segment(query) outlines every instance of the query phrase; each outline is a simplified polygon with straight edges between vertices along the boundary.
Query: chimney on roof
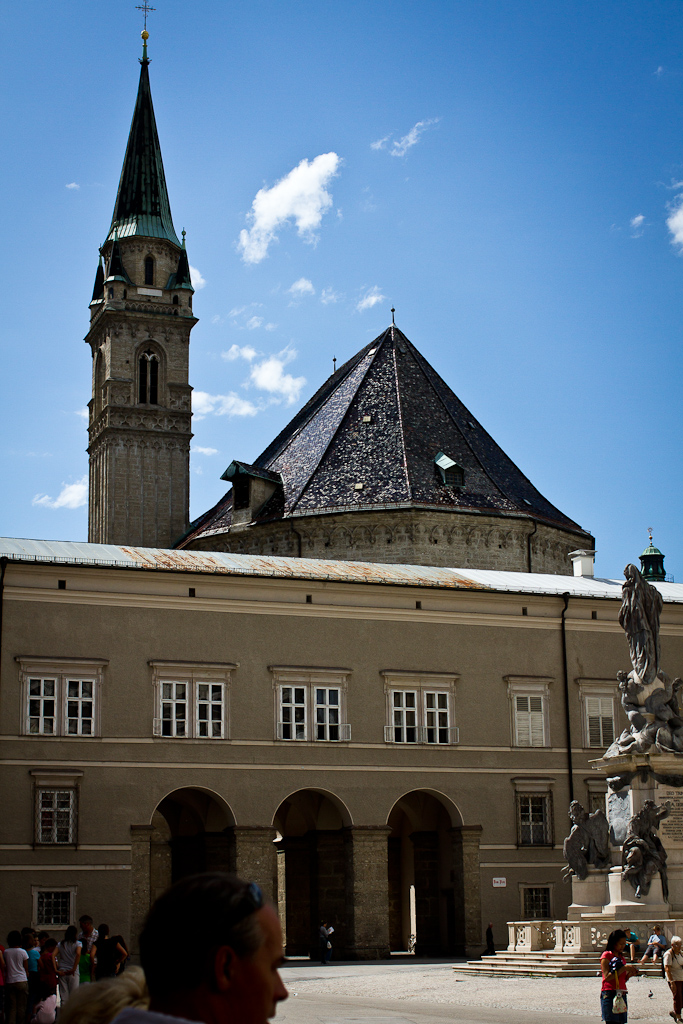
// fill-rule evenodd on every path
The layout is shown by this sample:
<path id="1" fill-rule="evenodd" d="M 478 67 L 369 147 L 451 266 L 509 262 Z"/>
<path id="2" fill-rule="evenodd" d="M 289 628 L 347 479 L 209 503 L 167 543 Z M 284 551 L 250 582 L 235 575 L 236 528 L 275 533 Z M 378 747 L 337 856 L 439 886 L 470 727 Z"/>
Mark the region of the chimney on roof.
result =
<path id="1" fill-rule="evenodd" d="M 594 574 L 594 568 L 595 550 L 578 549 L 569 553 L 569 558 L 571 559 L 573 567 L 573 575 L 576 577 L 584 577 L 593 578 Z"/>

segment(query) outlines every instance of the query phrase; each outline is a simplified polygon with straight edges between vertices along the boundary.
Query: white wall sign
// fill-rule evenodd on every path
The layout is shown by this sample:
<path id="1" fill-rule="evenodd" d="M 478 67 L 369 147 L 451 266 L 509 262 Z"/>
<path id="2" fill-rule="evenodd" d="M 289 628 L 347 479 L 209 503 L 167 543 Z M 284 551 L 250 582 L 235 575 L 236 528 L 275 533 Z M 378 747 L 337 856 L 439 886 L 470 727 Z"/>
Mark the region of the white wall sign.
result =
<path id="1" fill-rule="evenodd" d="M 493 877 L 493 888 L 506 888 L 506 877 Z"/>

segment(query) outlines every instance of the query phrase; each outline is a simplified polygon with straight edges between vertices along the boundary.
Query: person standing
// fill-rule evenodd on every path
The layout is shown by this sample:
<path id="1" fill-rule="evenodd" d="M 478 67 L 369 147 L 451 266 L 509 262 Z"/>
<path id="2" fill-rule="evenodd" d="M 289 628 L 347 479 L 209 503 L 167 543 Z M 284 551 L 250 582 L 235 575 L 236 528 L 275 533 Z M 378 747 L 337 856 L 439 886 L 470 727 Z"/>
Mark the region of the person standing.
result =
<path id="1" fill-rule="evenodd" d="M 57 946 L 57 961 L 59 976 L 60 1006 L 64 1004 L 72 993 L 78 986 L 80 981 L 79 968 L 82 947 L 82 943 L 77 937 L 77 928 L 72 925 L 67 928 L 63 939 Z"/>
<path id="2" fill-rule="evenodd" d="M 667 980 L 673 996 L 673 1009 L 669 1015 L 677 1022 L 681 1022 L 681 1015 L 683 1008 L 683 956 L 681 952 L 682 940 L 680 936 L 674 935 L 671 940 L 671 947 L 664 953 L 663 964 Z"/>
<path id="3" fill-rule="evenodd" d="M 331 956 L 332 948 L 331 936 L 335 929 L 328 925 L 326 921 L 322 921 L 319 931 L 319 938 L 320 960 L 322 964 L 327 964 Z"/>
<path id="4" fill-rule="evenodd" d="M 28 993 L 28 956 L 22 944 L 20 931 L 14 930 L 9 933 L 4 956 L 6 966 L 5 985 L 5 1024 L 24 1024 Z"/>
<path id="5" fill-rule="evenodd" d="M 37 935 L 34 931 L 29 931 L 24 932 L 24 947 L 27 953 L 28 959 L 27 967 L 28 971 L 28 987 L 27 1020 L 31 1020 L 34 1007 L 39 998 L 39 987 L 38 962 L 41 954 L 41 950 Z"/>
<path id="6" fill-rule="evenodd" d="M 496 953 L 493 934 L 493 926 L 492 922 L 489 922 L 485 935 L 486 939 L 486 948 L 485 955 L 495 955 Z"/>
<path id="7" fill-rule="evenodd" d="M 38 964 L 40 999 L 44 999 L 47 995 L 56 994 L 58 982 L 58 971 L 56 959 L 57 946 L 57 942 L 53 937 L 45 941 Z"/>
<path id="8" fill-rule="evenodd" d="M 93 981 L 116 976 L 119 963 L 127 957 L 127 950 L 114 938 L 110 938 L 109 934 L 110 930 L 108 924 L 101 924 L 98 929 L 98 940 L 92 945 L 91 955 L 92 963 L 91 968 Z"/>
<path id="9" fill-rule="evenodd" d="M 628 937 L 626 932 L 620 929 L 609 934 L 605 950 L 601 956 L 602 987 L 601 992 L 601 1002 L 602 1020 L 611 1024 L 627 1024 L 627 1009 L 622 1012 L 614 1012 L 613 1005 L 617 992 L 621 992 L 625 1004 L 627 1000 L 626 989 L 626 982 L 630 977 L 639 973 L 638 968 L 627 964 L 624 955 Z"/>
<path id="10" fill-rule="evenodd" d="M 82 915 L 79 920 L 81 930 L 77 937 L 82 944 L 81 955 L 79 963 L 79 972 L 80 984 L 88 983 L 92 980 L 91 973 L 91 952 L 93 944 L 97 942 L 98 932 L 93 925 L 93 919 L 88 915 Z"/>

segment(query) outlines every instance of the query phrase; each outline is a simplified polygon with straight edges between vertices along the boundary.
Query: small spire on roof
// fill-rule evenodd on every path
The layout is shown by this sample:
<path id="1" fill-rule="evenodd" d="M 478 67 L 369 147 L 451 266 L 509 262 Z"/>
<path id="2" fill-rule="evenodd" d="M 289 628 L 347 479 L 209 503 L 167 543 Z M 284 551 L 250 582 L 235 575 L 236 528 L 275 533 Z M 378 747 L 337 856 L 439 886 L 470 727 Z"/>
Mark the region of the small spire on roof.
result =
<path id="1" fill-rule="evenodd" d="M 183 249 L 187 246 L 185 246 L 186 232 L 184 228 L 183 228 L 181 233 L 182 237 L 182 247 Z"/>
<path id="2" fill-rule="evenodd" d="M 653 546 L 653 529 L 652 527 L 648 527 L 649 541 L 650 546 Z"/>
<path id="3" fill-rule="evenodd" d="M 336 357 L 333 357 L 333 372 L 336 372 Z"/>
<path id="4" fill-rule="evenodd" d="M 149 64 L 147 53 L 147 41 L 149 37 L 149 34 L 147 30 L 147 17 L 149 12 L 157 10 L 147 4 L 146 0 L 143 0 L 143 5 L 136 5 L 136 9 L 142 11 L 144 16 L 144 27 L 141 36 L 143 43 L 143 52 L 142 63 Z"/>
<path id="5" fill-rule="evenodd" d="M 392 325 L 395 325 L 395 320 L 394 316 L 395 312 L 395 308 L 393 307 L 391 308 L 392 320 Z"/>

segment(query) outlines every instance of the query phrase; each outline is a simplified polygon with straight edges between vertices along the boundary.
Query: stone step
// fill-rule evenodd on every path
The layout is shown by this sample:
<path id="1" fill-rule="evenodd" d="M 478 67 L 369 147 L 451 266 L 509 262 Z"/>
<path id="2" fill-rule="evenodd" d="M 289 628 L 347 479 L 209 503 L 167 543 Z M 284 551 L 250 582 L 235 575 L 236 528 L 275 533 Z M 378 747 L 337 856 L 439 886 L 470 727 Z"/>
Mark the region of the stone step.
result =
<path id="1" fill-rule="evenodd" d="M 600 975 L 600 959 L 598 954 L 587 952 L 576 954 L 552 951 L 536 951 L 531 953 L 513 952 L 502 952 L 494 956 L 483 956 L 481 960 L 471 961 L 453 968 L 459 973 L 489 976 L 499 975 L 516 976 L 593 977 Z M 661 977 L 661 968 L 659 964 L 648 963 L 639 967 L 641 977 L 656 979 Z"/>

